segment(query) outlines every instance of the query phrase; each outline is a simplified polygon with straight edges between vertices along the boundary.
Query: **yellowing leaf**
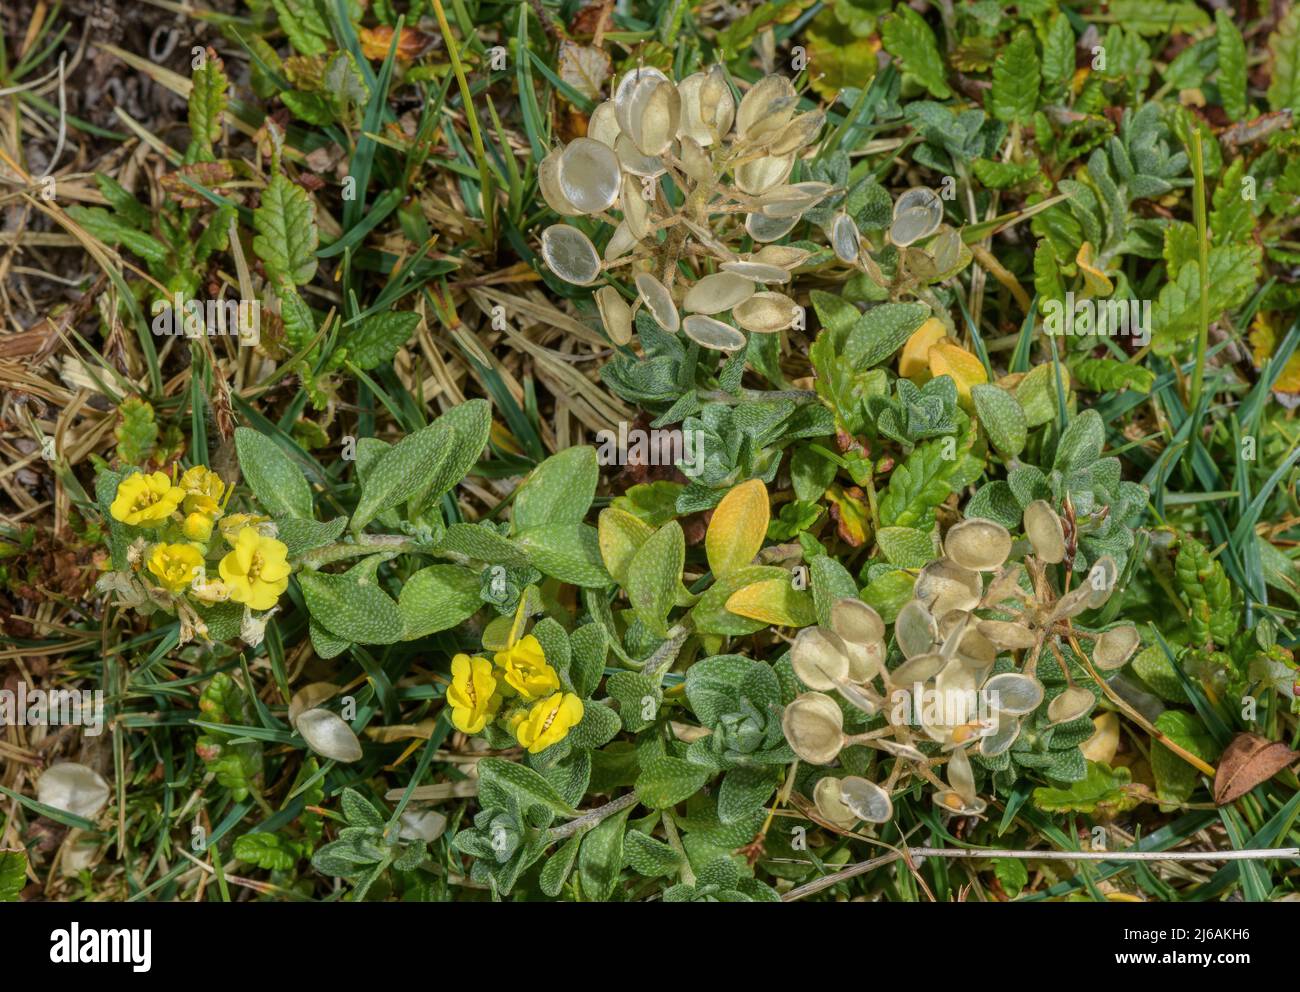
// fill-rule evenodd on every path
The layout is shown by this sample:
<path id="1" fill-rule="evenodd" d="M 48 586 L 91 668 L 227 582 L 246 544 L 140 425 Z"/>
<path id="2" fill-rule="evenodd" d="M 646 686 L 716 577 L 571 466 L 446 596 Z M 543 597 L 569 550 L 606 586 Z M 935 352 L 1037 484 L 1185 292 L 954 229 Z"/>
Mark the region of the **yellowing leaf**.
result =
<path id="1" fill-rule="evenodd" d="M 1107 275 L 1093 264 L 1093 248 L 1090 242 L 1085 241 L 1080 247 L 1076 256 L 1076 262 L 1084 278 L 1087 295 L 1101 297 L 1109 297 L 1114 291 L 1113 283 Z"/>
<path id="2" fill-rule="evenodd" d="M 929 363 L 929 349 L 947 336 L 946 327 L 940 319 L 932 317 L 928 319 L 913 333 L 904 346 L 899 363 L 899 374 L 919 385 L 923 384 L 931 378 Z"/>
<path id="3" fill-rule="evenodd" d="M 728 599 L 726 605 L 727 610 L 738 615 L 773 625 L 802 627 L 815 623 L 815 608 L 811 597 L 807 591 L 795 590 L 790 580 L 785 578 L 774 578 L 755 583 L 739 590 Z"/>
<path id="4" fill-rule="evenodd" d="M 560 46 L 558 61 L 559 76 L 564 82 L 589 99 L 598 101 L 611 71 L 611 58 L 603 49 L 592 46 L 585 46 L 564 39 Z"/>
<path id="5" fill-rule="evenodd" d="M 1256 367 L 1262 367 L 1265 362 L 1275 351 L 1278 341 L 1277 314 L 1262 311 L 1254 318 L 1250 335 L 1253 357 Z M 1300 392 L 1300 352 L 1296 352 L 1288 361 L 1273 387 L 1276 391 L 1293 393 Z"/>
<path id="6" fill-rule="evenodd" d="M 941 342 L 932 346 L 928 351 L 930 371 L 933 376 L 948 375 L 952 377 L 956 385 L 960 403 L 968 410 L 972 405 L 971 386 L 987 383 L 987 373 L 983 365 L 975 355 L 952 342 Z"/>
<path id="7" fill-rule="evenodd" d="M 831 503 L 831 515 L 837 526 L 837 532 L 842 539 L 852 547 L 860 547 L 865 543 L 869 526 L 867 508 L 863 491 L 856 487 L 844 488 L 835 483 L 826 491 L 826 497 Z"/>
<path id="8" fill-rule="evenodd" d="M 392 43 L 394 28 L 381 25 L 374 28 L 362 28 L 359 33 L 362 53 L 367 60 L 381 61 L 386 59 Z M 410 62 L 420 54 L 433 41 L 431 36 L 410 27 L 402 27 L 396 48 L 396 60 L 402 62 Z"/>
<path id="9" fill-rule="evenodd" d="M 609 574 L 621 585 L 625 584 L 628 568 L 636 553 L 654 531 L 653 527 L 626 511 L 613 507 L 608 507 L 600 513 L 598 520 L 598 543 L 602 559 Z"/>
<path id="10" fill-rule="evenodd" d="M 767 491 L 762 479 L 752 479 L 733 488 L 721 501 L 715 510 L 706 534 L 705 544 L 708 561 L 715 578 L 720 578 L 739 568 L 749 565 L 761 547 L 770 520 L 770 511 Z"/>

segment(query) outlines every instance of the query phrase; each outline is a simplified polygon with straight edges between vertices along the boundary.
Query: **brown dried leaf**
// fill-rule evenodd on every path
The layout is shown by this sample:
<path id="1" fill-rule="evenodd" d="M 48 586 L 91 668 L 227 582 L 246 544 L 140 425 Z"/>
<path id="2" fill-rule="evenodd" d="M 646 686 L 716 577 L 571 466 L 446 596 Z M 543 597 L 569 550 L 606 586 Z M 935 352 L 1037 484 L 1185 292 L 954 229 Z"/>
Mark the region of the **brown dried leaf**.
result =
<path id="1" fill-rule="evenodd" d="M 1292 750 L 1283 744 L 1252 733 L 1240 733 L 1230 743 L 1220 759 L 1214 783 L 1214 797 L 1218 806 L 1230 804 L 1299 759 L 1300 753 Z"/>

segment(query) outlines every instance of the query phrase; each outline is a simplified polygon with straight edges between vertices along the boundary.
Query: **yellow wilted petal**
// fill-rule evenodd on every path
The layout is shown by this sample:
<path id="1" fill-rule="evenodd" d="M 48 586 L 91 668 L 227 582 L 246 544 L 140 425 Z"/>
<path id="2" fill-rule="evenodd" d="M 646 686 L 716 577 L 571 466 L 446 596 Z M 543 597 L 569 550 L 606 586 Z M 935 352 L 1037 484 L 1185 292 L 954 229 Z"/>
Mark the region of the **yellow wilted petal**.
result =
<path id="1" fill-rule="evenodd" d="M 708 562 L 715 578 L 720 578 L 751 563 L 760 548 L 765 537 L 770 517 L 768 493 L 762 479 L 752 479 L 733 488 L 721 501 L 715 510 L 706 533 L 705 545 Z"/>
<path id="2" fill-rule="evenodd" d="M 929 363 L 929 349 L 947 336 L 947 329 L 941 320 L 932 317 L 926 320 L 909 338 L 903 348 L 899 363 L 899 375 L 921 385 L 931 378 Z"/>
<path id="3" fill-rule="evenodd" d="M 1117 715 L 1110 711 L 1093 718 L 1094 734 L 1080 746 L 1085 759 L 1109 765 L 1113 759 L 1117 750 L 1119 741 L 1119 723 Z"/>
<path id="4" fill-rule="evenodd" d="M 968 408 L 972 405 L 971 388 L 975 385 L 987 383 L 987 373 L 983 365 L 975 355 L 957 345 L 950 342 L 941 342 L 932 346 L 928 351 L 930 371 L 933 376 L 950 375 L 954 380 L 962 406 Z"/>
<path id="5" fill-rule="evenodd" d="M 608 507 L 600 513 L 598 520 L 598 543 L 602 559 L 609 574 L 621 585 L 625 584 L 628 568 L 637 551 L 654 532 L 654 528 L 631 513 L 614 507 Z"/>
<path id="6" fill-rule="evenodd" d="M 815 610 L 811 597 L 806 591 L 795 590 L 789 580 L 784 578 L 773 578 L 744 587 L 729 597 L 726 603 L 726 610 L 738 615 L 773 625 L 801 627 L 811 625 L 816 619 Z"/>
<path id="7" fill-rule="evenodd" d="M 1093 264 L 1093 248 L 1090 242 L 1085 241 L 1080 247 L 1076 256 L 1076 262 L 1084 278 L 1086 291 L 1089 296 L 1102 297 L 1109 297 L 1114 291 L 1113 283 L 1107 275 Z"/>

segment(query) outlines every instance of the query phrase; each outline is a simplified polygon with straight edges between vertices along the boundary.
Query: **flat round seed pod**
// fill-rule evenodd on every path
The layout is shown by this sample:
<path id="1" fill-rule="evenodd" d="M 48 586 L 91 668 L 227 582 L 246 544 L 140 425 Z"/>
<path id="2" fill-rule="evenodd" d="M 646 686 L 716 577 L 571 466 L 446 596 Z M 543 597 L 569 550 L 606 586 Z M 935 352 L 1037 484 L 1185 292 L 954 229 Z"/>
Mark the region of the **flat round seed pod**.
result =
<path id="1" fill-rule="evenodd" d="M 840 780 L 841 800 L 850 811 L 863 821 L 871 823 L 887 823 L 892 818 L 893 812 L 892 801 L 887 791 L 878 785 L 858 776 L 848 776 Z"/>
<path id="2" fill-rule="evenodd" d="M 750 195 L 758 195 L 786 181 L 792 169 L 794 161 L 794 155 L 766 156 L 738 165 L 733 172 L 736 186 L 743 192 Z"/>
<path id="3" fill-rule="evenodd" d="M 1051 701 L 1048 707 L 1048 718 L 1055 723 L 1065 723 L 1081 718 L 1091 710 L 1095 704 L 1095 696 L 1088 690 L 1078 686 L 1071 686 Z"/>
<path id="4" fill-rule="evenodd" d="M 803 628 L 796 637 L 791 649 L 790 658 L 793 670 L 801 682 L 813 690 L 824 692 L 834 691 L 838 682 L 848 678 L 849 662 L 843 641 L 834 632 L 818 626 Z"/>
<path id="5" fill-rule="evenodd" d="M 683 170 L 689 178 L 698 184 L 711 186 L 715 179 L 711 160 L 699 141 L 690 135 L 681 135 L 679 139 L 679 156 Z"/>
<path id="6" fill-rule="evenodd" d="M 885 624 L 876 610 L 868 604 L 857 598 L 847 597 L 836 600 L 831 607 L 830 616 L 832 629 L 845 641 L 865 645 L 882 641 L 886 632 Z"/>
<path id="7" fill-rule="evenodd" d="M 626 134 L 620 134 L 615 141 L 615 152 L 623 170 L 634 175 L 655 178 L 665 174 L 668 170 L 660 158 L 643 154 L 632 139 Z"/>
<path id="8" fill-rule="evenodd" d="M 1101 670 L 1115 670 L 1126 664 L 1140 645 L 1140 637 L 1135 626 L 1131 624 L 1124 624 L 1105 631 L 1099 638 L 1094 647 L 1092 659 L 1094 665 Z"/>
<path id="9" fill-rule="evenodd" d="M 620 80 L 614 91 L 612 100 L 615 104 L 630 97 L 632 89 L 639 83 L 647 79 L 667 80 L 667 76 L 660 70 L 652 66 L 640 66 L 628 71 Z"/>
<path id="10" fill-rule="evenodd" d="M 916 684 L 925 684 L 935 677 L 946 665 L 946 660 L 938 653 L 926 653 L 909 659 L 888 674 L 888 679 L 891 685 L 905 688 L 909 688 Z"/>
<path id="11" fill-rule="evenodd" d="M 583 212 L 569 201 L 562 188 L 560 180 L 560 164 L 563 150 L 558 149 L 552 151 L 543 159 L 538 168 L 538 184 L 544 200 L 554 210 L 563 216 L 580 216 Z"/>
<path id="12" fill-rule="evenodd" d="M 958 658 L 954 657 L 946 662 L 945 666 L 935 677 L 935 689 L 945 701 L 945 715 L 948 708 L 952 708 L 956 723 L 964 723 L 974 719 L 974 692 L 976 688 L 975 673 Z M 966 695 L 970 694 L 969 705 Z"/>
<path id="13" fill-rule="evenodd" d="M 689 138 L 700 147 L 706 147 L 712 144 L 714 139 L 710 130 L 703 121 L 701 101 L 702 91 L 707 77 L 705 73 L 699 72 L 687 76 L 678 82 L 677 86 L 681 101 L 681 113 L 677 136 L 681 140 Z"/>
<path id="14" fill-rule="evenodd" d="M 921 601 L 913 599 L 905 603 L 895 620 L 894 627 L 895 642 L 905 658 L 909 659 L 931 652 L 939 636 L 936 620 Z"/>
<path id="15" fill-rule="evenodd" d="M 809 250 L 792 246 L 776 245 L 766 245 L 750 256 L 749 261 L 787 270 L 791 270 L 800 266 L 810 258 L 812 254 Z M 758 281 L 768 281 L 760 279 Z"/>
<path id="16" fill-rule="evenodd" d="M 1036 637 L 1030 629 L 1021 623 L 995 620 L 979 620 L 976 629 L 1000 650 L 1025 650 L 1033 647 L 1036 642 Z"/>
<path id="17" fill-rule="evenodd" d="M 975 609 L 981 598 L 982 584 L 979 572 L 960 566 L 946 557 L 928 564 L 920 572 L 914 585 L 914 596 L 928 608 L 933 616 L 942 616 L 952 609 L 969 610 Z"/>
<path id="18" fill-rule="evenodd" d="M 36 784 L 37 801 L 46 805 L 88 819 L 95 817 L 109 801 L 111 790 L 106 780 L 95 771 L 86 765 L 70 762 L 60 762 L 50 766 L 41 775 Z"/>
<path id="19" fill-rule="evenodd" d="M 745 228 L 747 232 L 755 242 L 764 243 L 778 240 L 790 233 L 799 221 L 800 217 L 774 218 L 765 217 L 760 211 L 746 215 Z"/>
<path id="20" fill-rule="evenodd" d="M 634 282 L 640 298 L 661 328 L 669 333 L 676 333 L 681 325 L 680 316 L 667 287 L 655 277 L 647 273 L 636 275 Z"/>
<path id="21" fill-rule="evenodd" d="M 924 209 L 937 217 L 936 228 L 941 221 L 943 208 L 942 201 L 937 193 L 928 187 L 923 186 L 911 187 L 902 193 L 896 201 L 893 208 L 893 217 L 897 217 L 903 212 L 910 209 Z"/>
<path id="22" fill-rule="evenodd" d="M 607 334 L 616 345 L 626 345 L 631 341 L 633 328 L 633 314 L 630 306 L 613 286 L 604 286 L 595 295 L 598 311 Z"/>
<path id="23" fill-rule="evenodd" d="M 606 245 L 604 252 L 605 261 L 613 261 L 631 251 L 637 243 L 637 239 L 625 223 L 620 223 L 615 229 Z"/>
<path id="24" fill-rule="evenodd" d="M 689 289 L 683 301 L 683 307 L 686 311 L 711 315 L 726 311 L 750 298 L 755 293 L 755 286 L 753 282 L 730 271 L 724 271 L 704 276 Z"/>
<path id="25" fill-rule="evenodd" d="M 757 333 L 774 333 L 787 329 L 794 323 L 798 307 L 790 297 L 776 292 L 759 292 L 733 308 L 733 315 L 739 325 L 745 330 Z"/>
<path id="26" fill-rule="evenodd" d="M 1023 716 L 1032 712 L 1041 704 L 1044 694 L 1042 685 L 1033 677 L 1015 672 L 1008 672 L 991 677 L 981 690 L 990 708 L 1012 716 Z"/>
<path id="27" fill-rule="evenodd" d="M 816 137 L 825 123 L 825 113 L 819 109 L 795 116 L 782 130 L 769 146 L 769 151 L 774 154 L 785 154 L 795 152 L 810 144 Z"/>
<path id="28" fill-rule="evenodd" d="M 834 760 L 843 746 L 843 714 L 835 700 L 821 693 L 810 692 L 802 694 L 785 707 L 782 719 L 782 729 L 788 743 L 799 758 L 814 764 L 827 764 Z"/>
<path id="29" fill-rule="evenodd" d="M 957 639 L 965 630 L 974 615 L 969 610 L 959 609 L 954 609 L 949 611 L 939 618 L 938 627 L 940 639 L 944 646 L 943 653 L 948 657 L 956 648 Z"/>
<path id="30" fill-rule="evenodd" d="M 750 137 L 752 132 L 760 132 L 755 136 L 761 136 L 761 130 L 773 131 L 784 128 L 791 119 L 797 104 L 797 95 L 790 80 L 783 75 L 773 74 L 762 78 L 744 94 L 736 114 L 736 128 L 738 136 L 742 138 Z"/>
<path id="31" fill-rule="evenodd" d="M 1046 500 L 1039 499 L 1031 502 L 1024 510 L 1024 530 L 1039 561 L 1053 564 L 1062 562 L 1065 556 L 1066 546 L 1063 525 L 1060 517 Z"/>
<path id="32" fill-rule="evenodd" d="M 779 186 L 766 192 L 760 199 L 763 214 L 770 217 L 784 217 L 801 215 L 826 197 L 834 187 L 827 183 L 812 181 L 807 181 L 794 184 Z"/>
<path id="33" fill-rule="evenodd" d="M 600 142 L 613 149 L 617 138 L 621 132 L 616 118 L 614 103 L 608 100 L 599 104 L 592 113 L 589 119 L 587 130 L 587 137 Z"/>
<path id="34" fill-rule="evenodd" d="M 747 340 L 742 332 L 731 326 L 712 317 L 693 313 L 682 321 L 682 329 L 689 338 L 703 347 L 718 351 L 731 352 L 737 351 L 746 346 Z"/>
<path id="35" fill-rule="evenodd" d="M 993 730 L 984 734 L 980 740 L 979 749 L 981 756 L 988 758 L 995 757 L 1003 753 L 1011 747 L 1019 736 L 1020 728 L 1019 718 L 1010 714 L 1002 713 L 997 716 L 997 723 Z"/>
<path id="36" fill-rule="evenodd" d="M 1068 591 L 1055 603 L 1049 617 L 1049 623 L 1077 616 L 1089 609 L 1089 599 L 1093 593 L 1085 578 L 1084 583 Z"/>
<path id="37" fill-rule="evenodd" d="M 822 818 L 839 829 L 847 830 L 855 826 L 859 819 L 845 804 L 841 797 L 840 780 L 829 775 L 818 780 L 813 790 L 814 804 Z"/>
<path id="38" fill-rule="evenodd" d="M 943 227 L 934 241 L 930 246 L 930 250 L 935 268 L 939 274 L 947 273 L 957 267 L 961 260 L 962 239 L 959 233 L 952 227 Z"/>
<path id="39" fill-rule="evenodd" d="M 969 667 L 978 669 L 990 666 L 995 663 L 999 650 L 983 633 L 976 628 L 964 630 L 958 643 L 957 653 L 962 662 Z"/>
<path id="40" fill-rule="evenodd" d="M 626 173 L 622 178 L 622 192 L 620 198 L 620 203 L 623 213 L 623 223 L 634 238 L 639 241 L 648 238 L 654 229 L 651 216 L 650 203 L 643 194 L 642 179 Z"/>
<path id="41" fill-rule="evenodd" d="M 708 71 L 700 92 L 700 119 L 715 138 L 725 137 L 730 131 L 736 116 L 736 103 L 724 70 L 720 64 L 715 64 Z"/>
<path id="42" fill-rule="evenodd" d="M 1003 564 L 1011 552 L 1012 542 L 1010 534 L 1004 526 L 993 521 L 981 518 L 970 518 L 953 525 L 948 531 L 944 539 L 944 550 L 946 557 L 960 566 L 976 571 L 997 571 Z"/>
<path id="43" fill-rule="evenodd" d="M 946 790 L 934 794 L 933 799 L 934 804 L 949 813 L 962 816 L 975 816 L 980 815 L 987 809 L 987 804 L 984 800 L 977 798 L 972 803 L 966 803 L 958 792 L 954 790 Z"/>
<path id="44" fill-rule="evenodd" d="M 721 269 L 756 283 L 785 283 L 790 281 L 791 277 L 789 272 L 785 269 L 774 265 L 748 260 L 736 260 L 723 263 Z"/>
<path id="45" fill-rule="evenodd" d="M 835 254 L 840 260 L 851 264 L 856 261 L 860 252 L 860 234 L 855 223 L 847 213 L 838 213 L 832 222 L 830 240 Z"/>
<path id="46" fill-rule="evenodd" d="M 1086 583 L 1091 592 L 1088 601 L 1088 608 L 1095 609 L 1105 604 L 1109 599 L 1115 587 L 1118 577 L 1118 571 L 1115 561 L 1109 556 L 1102 556 L 1096 560 L 1089 572 Z"/>
<path id="47" fill-rule="evenodd" d="M 631 136 L 634 109 L 639 114 L 649 96 L 650 91 L 659 83 L 668 81 L 667 76 L 656 68 L 643 66 L 626 73 L 615 89 L 611 102 L 614 104 L 615 117 L 622 134 Z"/>
<path id="48" fill-rule="evenodd" d="M 990 583 L 981 601 L 981 606 L 992 607 L 1009 599 L 1017 600 L 1022 599 L 1025 594 L 1020 582 L 1024 572 L 1023 566 L 1019 563 L 1014 563 L 1003 567 Z"/>
<path id="49" fill-rule="evenodd" d="M 418 810 L 408 809 L 403 812 L 399 819 L 399 839 L 431 843 L 439 838 L 445 831 L 447 824 L 447 816 L 432 810 Z"/>
<path id="50" fill-rule="evenodd" d="M 601 267 L 600 258 L 590 240 L 579 229 L 563 224 L 555 224 L 545 229 L 542 235 L 541 254 L 544 262 L 553 273 L 564 281 L 577 285 L 589 285 L 599 276 Z"/>
<path id="51" fill-rule="evenodd" d="M 975 800 L 976 794 L 973 771 L 966 751 L 962 749 L 952 751 L 947 765 L 946 776 L 948 783 L 954 791 L 958 793 L 968 805 Z"/>
<path id="52" fill-rule="evenodd" d="M 894 206 L 890 237 L 897 247 L 906 247 L 935 233 L 942 222 L 943 214 L 942 202 L 934 191 L 926 187 L 916 187 L 901 194 Z"/>
<path id="53" fill-rule="evenodd" d="M 681 113 L 681 99 L 676 87 L 671 81 L 663 80 L 648 86 L 643 82 L 638 88 L 629 109 L 629 127 L 625 128 L 643 154 L 650 156 L 660 156 L 668 150 L 676 136 Z"/>
<path id="54" fill-rule="evenodd" d="M 613 149 L 598 141 L 584 137 L 574 139 L 564 149 L 559 162 L 559 181 L 562 192 L 569 202 L 584 213 L 593 214 L 606 210 L 618 201 L 622 178 L 619 161 Z"/>
<path id="55" fill-rule="evenodd" d="M 336 714 L 329 710 L 317 708 L 304 711 L 293 725 L 312 751 L 329 759 L 347 763 L 359 760 L 363 756 L 359 741 L 349 725 Z"/>
<path id="56" fill-rule="evenodd" d="M 879 640 L 865 644 L 861 644 L 848 641 L 844 642 L 850 664 L 849 677 L 854 682 L 865 683 L 875 678 L 883 669 L 885 654 L 884 642 Z"/>

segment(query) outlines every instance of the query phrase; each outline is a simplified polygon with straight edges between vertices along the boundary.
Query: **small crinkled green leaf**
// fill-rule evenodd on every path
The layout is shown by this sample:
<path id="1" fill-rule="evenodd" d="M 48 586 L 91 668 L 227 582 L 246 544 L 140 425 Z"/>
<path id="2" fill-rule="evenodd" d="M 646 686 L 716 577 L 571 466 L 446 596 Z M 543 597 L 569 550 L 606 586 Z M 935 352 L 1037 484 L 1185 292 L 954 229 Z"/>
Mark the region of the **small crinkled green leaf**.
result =
<path id="1" fill-rule="evenodd" d="M 1032 801 L 1039 809 L 1049 812 L 1076 812 L 1095 813 L 1099 811 L 1120 812 L 1133 808 L 1139 802 L 1128 791 L 1132 775 L 1127 767 L 1112 768 L 1099 762 L 1088 761 L 1086 775 L 1066 788 L 1044 787 L 1034 788 Z"/>
<path id="2" fill-rule="evenodd" d="M 453 431 L 448 425 L 436 422 L 409 435 L 383 452 L 369 469 L 362 486 L 362 492 L 351 519 L 351 530 L 360 531 L 379 514 L 402 503 L 425 488 L 442 463 L 447 459 Z"/>
<path id="3" fill-rule="evenodd" d="M 315 254 L 320 239 L 315 218 L 315 207 L 306 191 L 282 174 L 277 174 L 263 191 L 260 205 L 254 212 L 254 226 L 258 233 L 253 240 L 254 251 L 273 280 L 283 276 L 295 285 L 302 285 L 311 281 L 316 272 L 317 262 Z"/>
<path id="4" fill-rule="evenodd" d="M 894 13 L 882 18 L 880 29 L 883 46 L 892 55 L 900 59 L 906 72 L 916 78 L 936 99 L 945 99 L 953 94 L 946 81 L 946 69 L 933 30 L 920 14 L 907 5 L 899 5 Z"/>
<path id="5" fill-rule="evenodd" d="M 635 789 L 642 802 L 651 809 L 666 809 L 693 796 L 710 777 L 710 771 L 704 767 L 679 758 L 663 755 L 658 755 L 645 760 L 636 781 Z"/>
<path id="6" fill-rule="evenodd" d="M 1026 124 L 1030 122 L 1037 107 L 1041 75 L 1041 70 L 1032 32 L 1022 28 L 996 58 L 992 74 L 992 83 L 986 106 L 992 117 L 1003 122 Z"/>
<path id="7" fill-rule="evenodd" d="M 345 331 L 341 343 L 347 350 L 347 360 L 363 371 L 371 370 L 392 360 L 398 351 L 410 338 L 421 319 L 419 314 L 412 311 L 390 311 L 371 315 Z"/>

